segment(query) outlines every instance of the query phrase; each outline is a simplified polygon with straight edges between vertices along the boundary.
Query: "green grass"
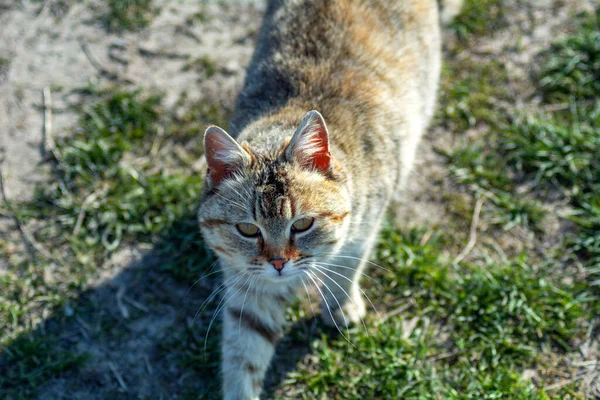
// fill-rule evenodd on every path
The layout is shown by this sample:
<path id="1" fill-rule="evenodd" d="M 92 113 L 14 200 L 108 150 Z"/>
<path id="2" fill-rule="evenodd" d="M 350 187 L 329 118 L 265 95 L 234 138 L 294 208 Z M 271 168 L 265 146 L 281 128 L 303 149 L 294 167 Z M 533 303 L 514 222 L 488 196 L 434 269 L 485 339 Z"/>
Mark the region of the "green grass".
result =
<path id="1" fill-rule="evenodd" d="M 394 288 L 385 296 L 392 302 L 411 306 L 394 318 L 378 326 L 376 317 L 371 318 L 369 332 L 356 328 L 350 335 L 351 346 L 342 339 L 333 341 L 324 336 L 313 343 L 316 358 L 289 377 L 306 399 L 326 397 L 334 399 L 361 398 L 511 398 L 546 399 L 546 395 L 521 377 L 515 371 L 535 367 L 543 351 L 571 351 L 570 342 L 585 332 L 580 325 L 588 299 L 586 291 L 561 284 L 560 278 L 549 275 L 542 266 L 528 264 L 525 256 L 507 264 L 490 261 L 481 265 L 469 264 L 458 267 L 441 255 L 448 239 L 443 240 L 435 235 L 423 245 L 423 232 L 386 230 L 379 247 L 378 261 L 389 270 L 380 277 L 383 284 Z M 413 319 L 417 322 L 408 333 L 401 323 Z M 378 287 L 368 289 L 369 296 L 378 296 Z"/>
<path id="2" fill-rule="evenodd" d="M 160 261 L 160 271 L 190 284 L 214 262 L 212 255 L 208 253 L 200 239 L 195 215 L 202 182 L 200 172 L 192 172 L 192 166 L 201 156 L 199 128 L 213 122 L 223 124 L 223 107 L 205 102 L 192 105 L 179 118 L 162 108 L 162 96 L 137 90 L 129 91 L 90 88 L 87 101 L 79 110 L 81 116 L 77 127 L 70 136 L 56 142 L 54 181 L 40 187 L 31 201 L 13 203 L 21 223 L 35 226 L 34 239 L 45 247 L 54 259 L 50 260 L 35 251 L 28 257 L 17 251 L 17 244 L 8 240 L 0 242 L 0 253 L 14 273 L 0 276 L 0 345 L 4 350 L 0 356 L 1 388 L 12 398 L 30 398 L 36 394 L 35 388 L 44 381 L 74 370 L 86 360 L 86 354 L 66 351 L 51 334 L 46 340 L 37 327 L 42 315 L 56 315 L 61 322 L 64 315 L 71 315 L 83 288 L 95 277 L 106 260 L 126 244 L 148 244 L 154 247 L 154 257 Z M 103 331 L 109 336 L 110 329 L 117 328 L 112 321 Z M 49 268 L 54 278 L 50 281 L 46 278 Z"/>
<path id="3" fill-rule="evenodd" d="M 596 100 L 600 91 L 600 9 L 596 9 L 595 13 L 585 17 L 581 27 L 577 33 L 555 43 L 541 56 L 546 62 L 539 76 L 542 93 L 547 101 L 567 101 L 572 98 L 579 100 Z"/>
<path id="4" fill-rule="evenodd" d="M 460 39 L 479 36 L 495 31 L 507 25 L 506 17 L 507 9 L 504 0 L 464 0 L 461 12 L 448 27 L 455 32 Z"/>
<path id="5" fill-rule="evenodd" d="M 115 32 L 138 31 L 144 28 L 150 23 L 153 16 L 158 11 L 153 5 L 153 0 L 108 0 L 106 5 L 108 9 L 101 17 L 101 20 L 109 30 Z"/>
<path id="6" fill-rule="evenodd" d="M 156 146 L 162 139 L 159 133 L 160 96 L 143 97 L 139 91 L 129 92 L 117 92 L 97 93 L 98 99 L 91 105 L 83 109 L 80 125 L 74 135 L 57 144 L 61 180 L 59 184 L 45 189 L 27 211 L 30 218 L 41 218 L 42 214 L 53 217 L 58 223 L 41 232 L 60 235 L 62 241 L 69 242 L 75 252 L 99 245 L 110 251 L 116 250 L 127 235 L 138 240 L 142 240 L 166 229 L 176 220 L 193 210 L 201 189 L 201 177 L 197 174 L 185 174 L 181 164 L 157 166 L 157 159 L 161 156 Z"/>
<path id="7" fill-rule="evenodd" d="M 458 60 L 451 64 L 445 64 L 442 76 L 442 84 L 445 90 L 440 93 L 440 107 L 438 111 L 439 122 L 450 131 L 459 133 L 481 124 L 488 124 L 496 122 L 502 117 L 496 110 L 498 102 L 508 101 L 511 97 L 507 90 L 509 83 L 505 65 L 499 60 L 472 60 L 467 58 Z"/>
<path id="8" fill-rule="evenodd" d="M 6 355 L 0 359 L 0 393 L 10 394 L 16 398 L 29 398 L 35 394 L 35 388 L 49 378 L 59 377 L 63 374 L 82 365 L 88 357 L 84 355 L 75 353 L 59 346 L 53 339 L 48 339 L 38 334 L 33 337 L 23 336 L 11 343 L 10 349 L 5 348 Z"/>
<path id="9" fill-rule="evenodd" d="M 184 71 L 194 71 L 199 74 L 200 74 L 202 78 L 209 78 L 215 75 L 219 70 L 219 68 L 215 62 L 208 56 L 204 56 L 197 58 L 193 59 L 186 63 L 186 64 L 183 68 Z"/>
<path id="10" fill-rule="evenodd" d="M 559 187 L 572 194 L 586 193 L 594 191 L 600 179 L 600 160 L 595 153 L 600 147 L 600 109 L 588 111 L 584 109 L 578 110 L 574 104 L 572 114 L 567 122 L 545 114 L 537 115 L 527 115 L 520 121 L 516 121 L 504 129 L 500 143 L 508 164 L 512 166 L 516 171 L 532 179 L 536 185 Z"/>
<path id="11" fill-rule="evenodd" d="M 296 364 L 281 383 L 274 382 L 270 390 L 273 398 L 332 399 L 519 399 L 586 399 L 582 381 L 574 364 L 600 310 L 598 286 L 593 283 L 600 278 L 600 151 L 600 106 L 595 98 L 598 13 L 578 19 L 577 30 L 541 54 L 535 95 L 543 100 L 517 109 L 504 61 L 469 57 L 470 40 L 463 40 L 450 54 L 444 71 L 437 124 L 458 142 L 444 150 L 449 192 L 439 196 L 459 223 L 448 227 L 385 228 L 373 260 L 387 269 L 372 268 L 362 285 L 380 314 L 370 310 L 366 332 L 362 326 L 351 329 L 348 341 L 309 318 L 306 303 L 289 310 L 291 327 L 283 345 L 300 353 L 298 361 L 285 351 L 273 374 L 284 364 Z M 35 398 L 42 386 L 95 363 L 95 356 L 64 344 L 59 326 L 73 314 L 95 322 L 82 291 L 100 275 L 107 259 L 128 245 L 149 245 L 158 266 L 150 279 L 145 269 L 136 285 L 148 285 L 151 278 L 159 284 L 145 291 L 148 303 L 131 312 L 131 323 L 140 316 L 163 317 L 159 296 L 171 296 L 174 307 L 185 307 L 181 292 L 166 289 L 170 280 L 187 289 L 214 264 L 200 237 L 194 215 L 203 180 L 195 166 L 201 154 L 201 135 L 209 122 L 225 127 L 230 111 L 217 102 L 190 102 L 184 95 L 173 108 L 186 110 L 176 113 L 165 108 L 162 96 L 147 90 L 89 89 L 76 128 L 69 137 L 57 141 L 52 182 L 41 186 L 31 201 L 14 202 L 16 215 L 53 257 L 21 252 L 18 239 L 0 238 L 0 256 L 10 271 L 0 275 L 0 392 L 7 398 Z M 148 355 L 156 376 L 169 395 L 187 399 L 214 398 L 219 391 L 219 325 L 217 320 L 206 340 L 206 327 L 219 303 L 212 302 L 196 320 L 175 320 Z M 482 37 L 510 22 L 503 1 L 469 2 L 453 26 L 461 39 Z M 129 340 L 138 333 L 100 304 L 95 340 L 110 347 L 112 341 Z M 455 261 L 468 239 L 461 227 L 469 227 L 477 198 L 485 198 L 475 249 L 463 261 Z M 151 7 L 149 2 L 108 3 L 119 18 L 134 18 L 117 25 L 127 27 L 140 11 Z M 516 231 L 527 235 L 516 237 L 525 244 L 514 251 L 501 240 Z M 205 78 L 216 72 L 208 59 L 189 66 L 205 70 Z M 218 273 L 196 283 L 213 289 L 221 281 Z M 553 233 L 544 229 L 550 216 L 565 226 Z M 308 342 L 308 354 L 294 347 Z M 533 380 L 526 377 L 525 371 L 535 371 Z M 552 247 L 541 246 L 550 239 Z"/>
<path id="12" fill-rule="evenodd" d="M 8 58 L 0 57 L 0 79 L 1 79 L 5 76 L 8 71 L 10 65 L 10 61 Z"/>

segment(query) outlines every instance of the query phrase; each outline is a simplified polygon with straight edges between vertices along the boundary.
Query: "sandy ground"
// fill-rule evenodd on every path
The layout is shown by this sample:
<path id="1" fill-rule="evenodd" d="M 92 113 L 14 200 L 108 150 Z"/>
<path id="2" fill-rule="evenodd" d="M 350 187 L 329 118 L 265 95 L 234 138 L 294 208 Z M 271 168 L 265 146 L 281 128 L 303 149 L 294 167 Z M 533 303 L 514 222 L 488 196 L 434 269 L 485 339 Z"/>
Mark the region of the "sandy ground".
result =
<path id="1" fill-rule="evenodd" d="M 76 122 L 74 112 L 68 108 L 79 101 L 78 91 L 93 83 L 109 80 L 149 88 L 157 88 L 166 94 L 165 105 L 172 105 L 186 92 L 189 99 L 214 98 L 232 102 L 244 79 L 244 69 L 253 51 L 253 39 L 258 28 L 264 4 L 259 2 L 231 2 L 227 5 L 203 5 L 200 1 L 155 2 L 160 12 L 144 32 L 119 35 L 108 33 L 97 18 L 102 12 L 101 4 L 87 0 L 81 2 L 67 1 L 59 8 L 51 1 L 0 2 L 0 58 L 7 60 L 8 65 L 0 69 L 0 151 L 3 157 L 2 168 L 13 198 L 22 198 L 30 195 L 35 184 L 47 178 L 42 164 L 45 140 L 44 123 L 44 107 L 50 105 L 42 96 L 43 88 L 51 88 L 51 134 L 57 136 L 65 135 Z M 222 70 L 212 79 L 201 79 L 200 71 L 183 70 L 187 62 L 207 55 Z M 199 13 L 204 17 L 195 19 Z"/>
<path id="2" fill-rule="evenodd" d="M 48 166 L 43 162 L 49 133 L 54 137 L 65 136 L 77 121 L 70 106 L 80 101 L 80 90 L 95 82 L 119 81 L 123 84 L 159 89 L 164 92 L 167 107 L 174 104 L 185 93 L 189 99 L 219 99 L 231 105 L 244 79 L 244 68 L 251 56 L 265 2 L 210 2 L 206 5 L 190 0 L 156 2 L 160 12 L 144 32 L 119 35 L 107 32 L 98 20 L 102 2 L 0 0 L 0 58 L 8 61 L 0 65 L 0 164 L 10 199 L 30 198 L 36 184 L 49 179 Z M 155 348 L 183 331 L 210 288 L 199 285 L 187 294 L 187 287 L 159 274 L 146 248 L 128 249 L 109 261 L 102 275 L 78 301 L 79 306 L 92 304 L 90 315 L 66 325 L 60 336 L 70 347 L 93 355 L 93 361 L 76 373 L 46 383 L 40 395 L 41 399 L 177 398 L 181 388 L 201 390 L 210 372 L 199 380 L 177 366 Z M 522 84 L 529 76 L 534 55 L 551 41 L 568 30 L 568 21 L 573 10 L 587 9 L 594 1 L 565 0 L 561 1 L 540 0 L 531 2 L 515 1 L 508 29 L 490 39 L 483 39 L 467 57 L 493 57 L 498 54 L 507 61 L 512 79 Z M 407 196 L 399 208 L 398 219 L 417 225 L 443 221 L 446 210 L 440 202 L 439 190 L 450 185 L 443 160 L 433 149 L 451 146 L 454 139 L 438 127 L 428 134 L 423 144 L 415 175 L 420 177 L 406 190 Z M 221 72 L 205 80 L 198 71 L 183 69 L 188 61 L 207 55 L 219 65 Z M 94 323 L 105 320 L 112 321 L 114 329 L 102 335 Z M 0 217 L 0 233 L 11 230 L 11 220 Z M 44 123 L 44 111 L 52 108 L 51 124 Z M 528 87 L 518 87 L 525 99 L 529 94 Z M 515 48 L 516 31 L 521 38 L 519 51 Z M 42 97 L 43 89 L 51 93 L 51 101 Z M 198 20 L 193 17 L 204 12 L 208 17 Z M 124 317 L 123 303 L 131 315 Z"/>

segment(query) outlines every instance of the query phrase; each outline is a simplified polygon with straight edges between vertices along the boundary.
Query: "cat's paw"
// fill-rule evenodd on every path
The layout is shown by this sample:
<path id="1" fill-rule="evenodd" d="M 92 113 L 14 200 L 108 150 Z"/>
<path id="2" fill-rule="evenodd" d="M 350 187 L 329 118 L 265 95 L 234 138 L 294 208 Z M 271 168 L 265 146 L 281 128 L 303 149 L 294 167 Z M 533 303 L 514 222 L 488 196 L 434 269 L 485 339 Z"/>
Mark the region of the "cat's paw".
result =
<path id="1" fill-rule="evenodd" d="M 321 318 L 325 325 L 332 327 L 346 328 L 360 323 L 366 314 L 366 307 L 362 296 L 358 295 L 353 296 L 353 301 L 348 301 L 342 305 L 342 307 L 333 308 L 329 310 L 324 302 L 322 303 Z M 335 307 L 338 304 L 334 300 Z M 331 302 L 328 303 L 331 307 Z"/>

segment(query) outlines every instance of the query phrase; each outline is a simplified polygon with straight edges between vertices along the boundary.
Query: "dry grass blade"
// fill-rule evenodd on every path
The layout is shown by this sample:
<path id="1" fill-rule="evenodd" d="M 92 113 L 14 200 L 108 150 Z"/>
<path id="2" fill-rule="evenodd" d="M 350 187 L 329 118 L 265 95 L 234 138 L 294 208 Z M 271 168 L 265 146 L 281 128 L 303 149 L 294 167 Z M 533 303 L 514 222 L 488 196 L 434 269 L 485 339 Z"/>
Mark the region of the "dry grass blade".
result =
<path id="1" fill-rule="evenodd" d="M 471 223 L 469 241 L 467 245 L 459 255 L 454 259 L 453 264 L 456 265 L 460 263 L 471 252 L 475 245 L 477 240 L 477 227 L 479 222 L 479 218 L 482 206 L 486 199 L 482 197 L 477 200 L 474 210 L 473 217 Z"/>
<path id="2" fill-rule="evenodd" d="M 2 171 L 0 169 L 0 190 L 4 204 L 5 204 L 12 218 L 14 223 L 18 230 L 24 243 L 29 251 L 30 255 L 35 251 L 50 260 L 56 261 L 56 258 L 52 254 L 36 241 L 33 237 L 22 224 L 18 216 L 15 212 L 11 202 L 8 197 L 6 192 L 5 181 Z"/>
<path id="3" fill-rule="evenodd" d="M 108 364 L 111 371 L 115 377 L 121 388 L 127 392 L 128 388 L 113 362 L 109 362 Z"/>

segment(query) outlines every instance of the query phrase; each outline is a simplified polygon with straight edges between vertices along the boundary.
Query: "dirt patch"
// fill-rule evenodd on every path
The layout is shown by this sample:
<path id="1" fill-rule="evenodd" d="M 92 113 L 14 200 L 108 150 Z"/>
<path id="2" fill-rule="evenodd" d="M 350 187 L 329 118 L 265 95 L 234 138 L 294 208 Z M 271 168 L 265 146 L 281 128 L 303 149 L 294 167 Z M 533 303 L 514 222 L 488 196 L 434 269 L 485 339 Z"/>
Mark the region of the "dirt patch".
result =
<path id="1" fill-rule="evenodd" d="M 99 19 L 103 12 L 100 2 L 69 2 L 58 18 L 50 2 L 27 2 L 5 7 L 0 15 L 0 105 L 0 120 L 4 122 L 0 136 L 0 152 L 3 156 L 2 168 L 13 198 L 29 197 L 35 184 L 47 179 L 47 170 L 42 163 L 45 148 L 44 107 L 52 107 L 51 133 L 54 137 L 66 135 L 76 122 L 76 114 L 71 106 L 80 103 L 82 95 L 91 83 L 100 85 L 111 82 L 157 89 L 165 94 L 165 106 L 173 106 L 183 95 L 190 103 L 199 99 L 222 100 L 225 104 L 233 102 L 244 78 L 244 68 L 251 56 L 264 5 L 235 3 L 218 5 L 191 1 L 155 3 L 160 13 L 154 17 L 148 27 L 141 32 L 117 34 L 108 32 Z M 52 97 L 44 102 L 42 90 L 49 87 Z M 209 60 L 212 70 L 201 64 L 197 60 Z"/>
<path id="2" fill-rule="evenodd" d="M 107 30 L 99 18 L 103 11 L 103 4 L 91 1 L 77 2 L 22 2 L 0 6 L 0 116 L 4 128 L 0 132 L 0 167 L 6 179 L 7 193 L 13 199 L 30 198 L 35 185 L 49 180 L 49 167 L 44 161 L 47 138 L 68 135 L 77 122 L 74 107 L 81 103 L 90 84 L 100 85 L 111 83 L 159 90 L 165 94 L 165 107 L 183 110 L 200 100 L 216 101 L 231 107 L 244 79 L 244 69 L 251 56 L 265 3 L 225 2 L 212 4 L 187 1 L 154 3 L 160 11 L 143 31 L 118 34 Z M 40 398 L 64 399 L 147 398 L 174 398 L 197 397 L 210 390 L 218 373 L 212 359 L 190 357 L 183 360 L 178 355 L 187 350 L 202 355 L 205 336 L 192 327 L 208 325 L 207 320 L 193 321 L 194 314 L 219 283 L 216 279 L 201 281 L 190 290 L 189 284 L 177 281 L 160 272 L 160 263 L 149 248 L 132 247 L 119 252 L 106 262 L 95 281 L 89 283 L 89 290 L 64 305 L 64 314 L 48 317 L 37 328 L 55 335 L 62 349 L 72 349 L 89 357 L 80 369 L 47 381 L 39 390 Z M 572 13 L 591 9 L 594 1 L 540 1 L 534 3 L 514 0 L 508 8 L 507 27 L 498 33 L 475 39 L 468 53 L 456 51 L 455 38 L 449 36 L 447 57 L 487 60 L 501 57 L 507 68 L 512 90 L 523 104 L 534 103 L 531 75 L 536 54 L 556 38 L 569 32 Z M 468 240 L 469 220 L 453 217 L 448 195 L 461 195 L 448 174 L 444 157 L 436 150 L 454 147 L 463 136 L 488 134 L 487 126 L 475 126 L 464 132 L 451 132 L 434 126 L 424 139 L 414 174 L 404 198 L 396 207 L 398 224 L 411 226 L 450 227 Z M 527 232 L 487 230 L 484 223 L 479 236 L 502 241 L 505 250 L 519 251 L 525 246 L 538 246 L 539 242 L 528 242 Z M 0 234 L 16 234 L 12 220 L 0 214 Z M 290 368 L 309 350 L 302 344 L 293 361 L 283 360 Z M 474 199 L 466 197 L 464 201 L 470 211 L 474 206 Z M 44 88 L 52 97 L 42 98 Z M 6 266 L 0 259 L 0 275 Z M 48 126 L 48 111 L 51 107 L 52 117 Z"/>

